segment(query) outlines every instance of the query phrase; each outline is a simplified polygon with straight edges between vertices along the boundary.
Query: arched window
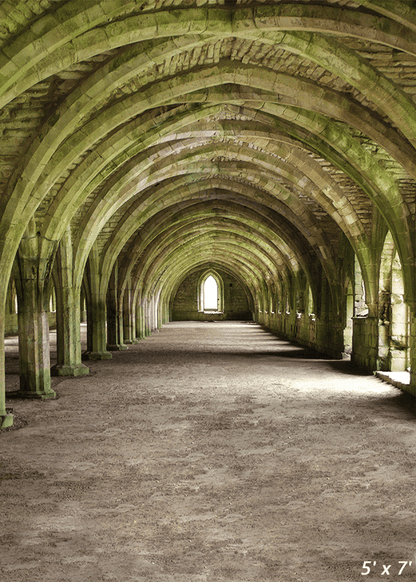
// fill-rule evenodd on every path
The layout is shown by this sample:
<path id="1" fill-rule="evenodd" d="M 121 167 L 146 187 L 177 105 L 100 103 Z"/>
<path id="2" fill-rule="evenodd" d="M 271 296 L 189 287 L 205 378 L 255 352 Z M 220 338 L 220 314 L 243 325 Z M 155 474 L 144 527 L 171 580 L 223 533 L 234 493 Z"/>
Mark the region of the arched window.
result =
<path id="1" fill-rule="evenodd" d="M 223 312 L 224 308 L 223 304 L 224 304 L 223 282 L 221 277 L 214 271 L 210 270 L 205 272 L 199 279 L 198 290 L 198 309 L 202 312 Z"/>
<path id="2" fill-rule="evenodd" d="M 204 282 L 204 294 L 203 292 L 204 300 L 204 311 L 209 310 L 218 310 L 218 287 L 217 283 L 211 274 Z"/>

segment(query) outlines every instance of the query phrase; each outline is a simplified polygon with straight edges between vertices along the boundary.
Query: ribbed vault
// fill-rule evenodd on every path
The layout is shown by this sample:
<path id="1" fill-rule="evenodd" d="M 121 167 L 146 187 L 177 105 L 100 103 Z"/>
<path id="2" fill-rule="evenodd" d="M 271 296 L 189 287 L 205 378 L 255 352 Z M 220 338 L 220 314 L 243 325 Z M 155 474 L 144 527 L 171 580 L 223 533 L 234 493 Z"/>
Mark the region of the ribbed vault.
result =
<path id="1" fill-rule="evenodd" d="M 377 317 L 381 253 L 388 232 L 402 263 L 406 302 L 414 313 L 416 293 L 415 267 L 416 13 L 410 1 L 288 2 L 187 5 L 136 1 L 63 0 L 44 2 L 22 1 L 0 3 L 0 212 L 0 287 L 7 289 L 10 279 L 21 275 L 14 258 L 36 254 L 36 275 L 48 285 L 50 270 L 55 269 L 55 287 L 64 278 L 76 304 L 83 289 L 90 307 L 110 301 L 108 309 L 140 322 L 140 311 L 153 304 L 152 326 L 169 317 L 169 306 L 185 274 L 217 265 L 240 280 L 250 298 L 253 314 L 265 312 L 268 305 L 298 305 L 299 317 L 309 294 L 314 300 L 308 311 L 327 318 L 325 325 L 340 330 L 345 322 L 345 292 L 359 268 L 365 290 L 365 301 L 371 317 Z M 89 323 L 91 329 L 103 329 L 102 314 Z M 30 251 L 21 246 L 35 239 Z"/>

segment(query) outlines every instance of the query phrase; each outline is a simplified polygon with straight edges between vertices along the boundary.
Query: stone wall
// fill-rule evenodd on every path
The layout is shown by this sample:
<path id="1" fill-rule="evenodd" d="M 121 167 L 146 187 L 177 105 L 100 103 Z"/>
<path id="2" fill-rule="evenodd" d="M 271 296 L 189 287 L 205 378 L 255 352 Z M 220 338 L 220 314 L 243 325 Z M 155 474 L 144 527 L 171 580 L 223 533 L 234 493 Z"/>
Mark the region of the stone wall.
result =
<path id="1" fill-rule="evenodd" d="M 378 369 L 378 318 L 374 317 L 353 317 L 353 345 L 351 359 L 353 365 L 369 373 Z"/>
<path id="2" fill-rule="evenodd" d="M 242 286 L 237 280 L 226 273 L 217 269 L 216 271 L 223 281 L 224 303 L 224 311 L 211 313 L 198 311 L 198 282 L 206 269 L 193 273 L 184 280 L 177 291 L 173 304 L 172 315 L 172 321 L 197 320 L 251 320 L 252 318 L 246 294 Z"/>
<path id="3" fill-rule="evenodd" d="M 335 358 L 341 358 L 343 350 L 343 341 L 342 330 L 339 326 L 332 324 L 331 326 L 327 321 L 305 313 L 287 312 L 272 314 L 264 314 L 256 319 L 277 335 L 281 336 L 302 346 L 311 348 L 327 356 Z"/>
<path id="4" fill-rule="evenodd" d="M 5 323 L 5 336 L 18 335 L 18 315 L 15 313 L 6 314 Z M 48 319 L 50 329 L 56 328 L 57 323 L 56 316 L 56 312 L 48 312 Z"/>

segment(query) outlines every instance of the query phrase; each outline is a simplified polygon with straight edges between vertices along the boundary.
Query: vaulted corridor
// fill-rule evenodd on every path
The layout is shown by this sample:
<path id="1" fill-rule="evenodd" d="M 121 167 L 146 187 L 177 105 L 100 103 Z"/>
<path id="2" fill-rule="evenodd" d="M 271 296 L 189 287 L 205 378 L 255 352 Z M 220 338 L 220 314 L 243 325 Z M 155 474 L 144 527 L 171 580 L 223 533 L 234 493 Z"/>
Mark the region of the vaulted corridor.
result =
<path id="1" fill-rule="evenodd" d="M 215 319 L 254 321 L 299 344 L 340 360 L 347 355 L 358 370 L 408 374 L 404 390 L 416 397 L 416 12 L 414 0 L 252 0 L 0 0 L 0 430 L 10 427 L 15 419 L 6 409 L 4 356 L 9 335 L 19 334 L 18 398 L 54 399 L 54 378 L 87 376 L 97 360 L 105 361 L 172 321 Z M 56 359 L 50 362 L 49 329 L 56 329 Z M 86 344 L 81 351 L 80 323 L 87 324 Z M 217 291 L 208 301 L 207 279 Z"/>
<path id="2" fill-rule="evenodd" d="M 412 580 L 416 572 L 414 540 L 416 505 L 414 494 L 416 441 L 414 398 L 370 375 L 358 375 L 347 361 L 325 359 L 275 336 L 253 322 L 170 322 L 141 342 L 115 354 L 112 360 L 90 362 L 90 375 L 73 379 L 54 377 L 51 382 L 59 398 L 46 401 L 33 399 L 6 401 L 17 409 L 14 426 L 2 432 L 3 456 L 0 468 L 2 582 L 87 582 L 267 582 L 332 582 L 357 581 L 371 567 L 367 580 L 379 580 L 385 564 L 392 579 Z M 12 391 L 17 377 L 17 344 L 10 338 L 6 354 L 6 387 Z"/>
<path id="3" fill-rule="evenodd" d="M 415 577 L 415 552 L 416 239 L 416 4 L 411 0 L 0 0 L 0 328 L 1 550 L 1 582 L 105 582 L 335 582 Z M 377 379 L 373 373 L 405 376 L 401 391 Z"/>

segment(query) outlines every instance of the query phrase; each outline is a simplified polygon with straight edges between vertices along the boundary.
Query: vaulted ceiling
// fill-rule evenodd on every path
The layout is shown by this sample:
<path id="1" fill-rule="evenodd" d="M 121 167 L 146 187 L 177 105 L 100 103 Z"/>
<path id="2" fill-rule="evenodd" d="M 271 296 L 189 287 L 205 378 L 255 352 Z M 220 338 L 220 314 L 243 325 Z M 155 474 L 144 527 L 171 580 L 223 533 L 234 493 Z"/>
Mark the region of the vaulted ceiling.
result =
<path id="1" fill-rule="evenodd" d="M 414 293 L 414 247 L 416 111 L 416 11 L 410 1 L 247 2 L 149 2 L 122 0 L 17 0 L 0 2 L 0 267 L 7 278 L 19 243 L 30 223 L 46 242 L 71 237 L 76 279 L 80 281 L 91 250 L 98 255 L 105 283 L 117 258 L 123 275 L 150 290 L 163 284 L 172 290 L 191 269 L 213 262 L 237 273 L 253 288 L 262 281 L 284 281 L 302 274 L 312 283 L 323 273 L 331 285 L 336 285 L 343 249 L 349 244 L 361 263 L 366 284 L 371 287 L 386 231 L 390 230 L 404 264 L 406 288 Z"/>

